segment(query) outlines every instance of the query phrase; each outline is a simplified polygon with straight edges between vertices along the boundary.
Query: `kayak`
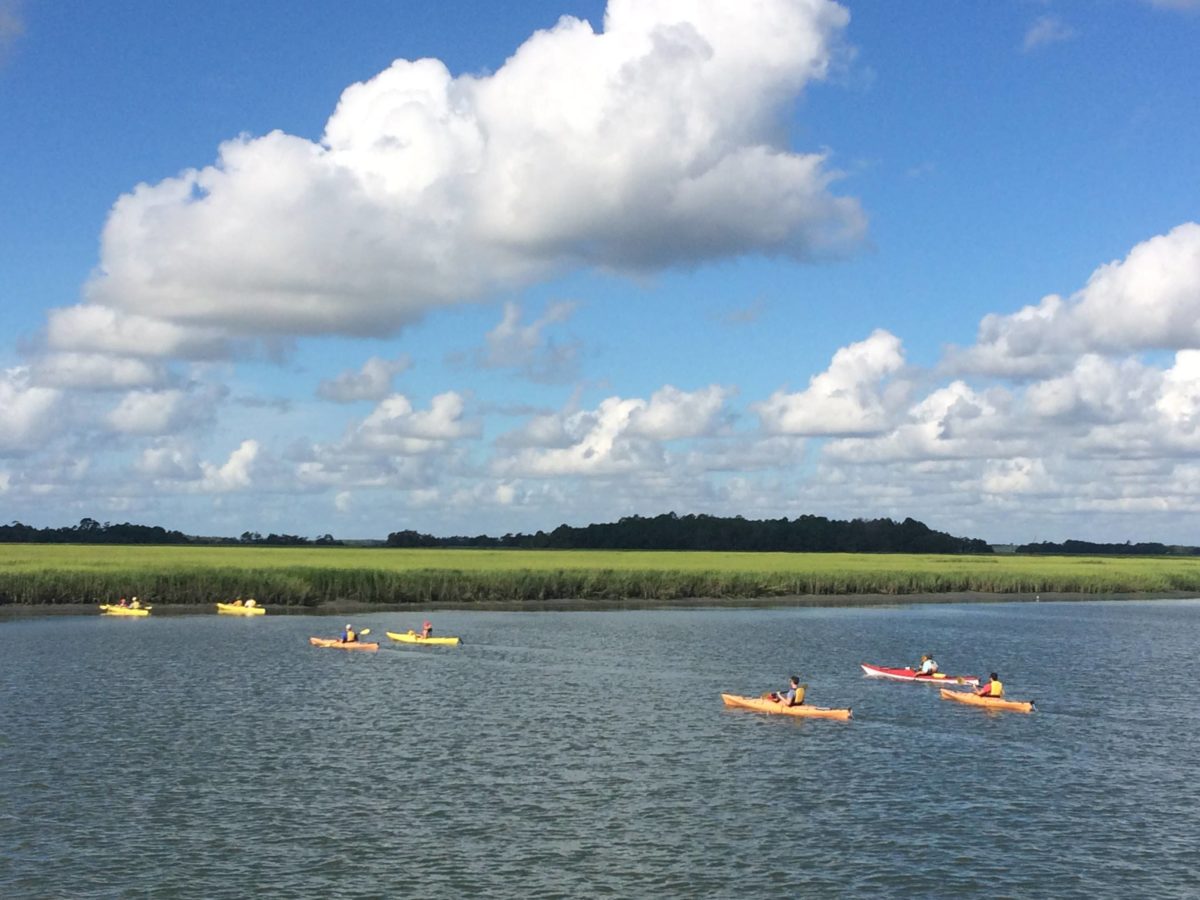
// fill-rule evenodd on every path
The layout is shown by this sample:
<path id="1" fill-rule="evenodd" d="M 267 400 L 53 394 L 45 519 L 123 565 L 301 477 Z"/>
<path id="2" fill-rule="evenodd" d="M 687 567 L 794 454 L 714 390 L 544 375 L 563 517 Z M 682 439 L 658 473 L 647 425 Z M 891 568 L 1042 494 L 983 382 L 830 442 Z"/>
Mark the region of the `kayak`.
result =
<path id="1" fill-rule="evenodd" d="M 135 608 L 126 606 L 124 607 L 117 605 L 103 604 L 98 607 L 103 614 L 113 616 L 145 617 L 150 614 L 151 607 L 143 607 Z"/>
<path id="2" fill-rule="evenodd" d="M 818 707 L 803 705 L 788 707 L 774 701 L 760 698 L 721 693 L 725 706 L 749 709 L 760 712 L 801 717 L 811 717 L 847 720 L 851 718 L 852 710 L 848 708 L 842 709 Z"/>
<path id="3" fill-rule="evenodd" d="M 941 689 L 940 694 L 942 699 L 958 701 L 965 704 L 979 706 L 992 709 L 1031 713 L 1035 708 L 1034 701 L 1018 701 L 999 698 L 980 696 L 970 692 Z"/>
<path id="4" fill-rule="evenodd" d="M 457 646 L 460 642 L 460 637 L 424 637 L 410 630 L 406 633 L 386 632 L 386 636 L 394 641 L 408 643 L 432 645 Z"/>
<path id="5" fill-rule="evenodd" d="M 216 603 L 218 614 L 224 614 L 248 616 L 263 615 L 267 612 L 264 607 L 254 606 L 240 606 L 230 603 L 221 603 Z"/>
<path id="6" fill-rule="evenodd" d="M 940 672 L 929 675 L 921 674 L 910 668 L 889 668 L 864 663 L 860 664 L 863 671 L 866 676 L 900 681 L 933 683 L 938 684 L 956 684 L 978 686 L 979 680 L 978 676 L 962 675 L 948 675 Z"/>
<path id="7" fill-rule="evenodd" d="M 365 642 L 361 641 L 345 642 L 335 639 L 330 639 L 314 637 L 310 637 L 310 644 L 318 647 L 337 648 L 349 650 L 353 650 L 374 651 L 379 649 L 379 644 L 376 642 Z"/>

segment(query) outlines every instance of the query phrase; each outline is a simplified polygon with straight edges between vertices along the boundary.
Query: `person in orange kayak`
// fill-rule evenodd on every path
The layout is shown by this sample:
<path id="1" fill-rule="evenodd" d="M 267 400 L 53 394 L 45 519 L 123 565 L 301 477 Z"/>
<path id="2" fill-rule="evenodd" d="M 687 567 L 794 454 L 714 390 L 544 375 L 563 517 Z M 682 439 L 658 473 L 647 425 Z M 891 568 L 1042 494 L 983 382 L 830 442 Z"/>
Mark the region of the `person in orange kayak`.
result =
<path id="1" fill-rule="evenodd" d="M 347 643 L 356 642 L 358 639 L 358 635 L 353 629 L 351 624 L 347 623 L 339 638 L 340 642 Z"/>
<path id="2" fill-rule="evenodd" d="M 789 707 L 802 705 L 805 697 L 806 687 L 800 684 L 799 675 L 793 675 L 790 679 L 790 686 L 786 691 L 778 692 L 772 692 L 770 697 L 778 703 Z"/>
<path id="3" fill-rule="evenodd" d="M 917 674 L 922 675 L 931 676 L 938 671 L 938 664 L 930 654 L 921 655 L 920 663 L 916 670 Z"/>
<path id="4" fill-rule="evenodd" d="M 975 693 L 980 696 L 999 698 L 1003 697 L 1004 693 L 1003 685 L 996 672 L 990 673 L 988 682 L 982 685 Z"/>
<path id="5" fill-rule="evenodd" d="M 422 629 L 419 636 L 422 638 L 427 638 L 432 636 L 433 631 L 431 623 L 426 619 L 423 623 Z"/>

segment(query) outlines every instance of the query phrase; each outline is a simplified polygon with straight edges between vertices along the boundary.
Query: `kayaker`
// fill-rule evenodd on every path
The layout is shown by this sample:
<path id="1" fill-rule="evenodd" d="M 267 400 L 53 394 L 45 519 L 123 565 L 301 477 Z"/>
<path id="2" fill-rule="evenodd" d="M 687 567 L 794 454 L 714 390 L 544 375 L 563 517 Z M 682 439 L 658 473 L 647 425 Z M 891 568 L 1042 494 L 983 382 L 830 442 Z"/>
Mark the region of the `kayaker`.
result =
<path id="1" fill-rule="evenodd" d="M 256 600 L 252 598 L 245 600 L 245 607 L 251 608 L 256 606 Z"/>
<path id="2" fill-rule="evenodd" d="M 999 698 L 1003 697 L 1004 693 L 1003 685 L 999 678 L 997 673 L 993 672 L 989 676 L 989 681 L 978 689 L 975 693 L 980 696 Z"/>
<path id="3" fill-rule="evenodd" d="M 917 674 L 931 676 L 938 671 L 938 664 L 930 654 L 921 655 L 921 660 L 917 670 Z"/>
<path id="4" fill-rule="evenodd" d="M 130 603 L 130 608 L 135 609 L 140 609 L 141 605 L 139 600 L 137 596 L 134 596 Z"/>
<path id="5" fill-rule="evenodd" d="M 773 692 L 771 696 L 776 702 L 789 707 L 803 704 L 805 693 L 805 687 L 800 684 L 799 676 L 793 675 L 790 679 L 790 686 L 785 692 Z"/>
<path id="6" fill-rule="evenodd" d="M 119 601 L 118 606 L 123 607 L 128 607 L 128 601 L 126 597 L 122 596 Z"/>
<path id="7" fill-rule="evenodd" d="M 243 602 L 240 597 L 236 598 L 232 605 L 238 607 L 243 606 Z"/>
<path id="8" fill-rule="evenodd" d="M 347 623 L 339 638 L 341 642 L 346 643 L 356 642 L 358 639 L 358 635 L 353 629 L 351 624 Z"/>
<path id="9" fill-rule="evenodd" d="M 427 638 L 432 636 L 433 631 L 431 623 L 426 619 L 423 623 L 422 629 L 420 633 L 420 638 Z"/>

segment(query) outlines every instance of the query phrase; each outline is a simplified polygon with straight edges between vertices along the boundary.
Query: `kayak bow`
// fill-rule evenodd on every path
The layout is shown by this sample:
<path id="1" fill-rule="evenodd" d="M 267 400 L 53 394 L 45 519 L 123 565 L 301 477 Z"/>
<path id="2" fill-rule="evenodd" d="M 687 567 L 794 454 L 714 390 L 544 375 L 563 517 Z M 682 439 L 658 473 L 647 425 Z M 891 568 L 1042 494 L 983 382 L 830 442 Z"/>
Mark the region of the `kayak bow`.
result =
<path id="1" fill-rule="evenodd" d="M 729 707 L 743 708 L 765 713 L 787 715 L 797 717 L 808 717 L 849 720 L 853 711 L 848 708 L 842 709 L 818 707 L 805 705 L 785 706 L 772 700 L 722 693 L 721 697 L 725 705 Z"/>

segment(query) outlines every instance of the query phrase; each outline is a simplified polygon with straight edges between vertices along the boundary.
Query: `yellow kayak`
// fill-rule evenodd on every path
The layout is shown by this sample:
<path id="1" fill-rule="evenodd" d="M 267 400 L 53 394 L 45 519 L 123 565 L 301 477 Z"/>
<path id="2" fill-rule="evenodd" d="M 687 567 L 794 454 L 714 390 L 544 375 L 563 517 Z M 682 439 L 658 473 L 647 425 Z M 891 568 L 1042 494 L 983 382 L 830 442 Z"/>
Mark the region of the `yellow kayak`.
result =
<path id="1" fill-rule="evenodd" d="M 765 713 L 802 717 L 811 717 L 849 720 L 852 716 L 852 710 L 848 708 L 827 708 L 804 705 L 786 706 L 773 700 L 722 693 L 721 696 L 725 706 L 743 708 Z"/>
<path id="2" fill-rule="evenodd" d="M 144 617 L 150 614 L 151 607 L 138 607 L 138 608 L 108 604 L 103 604 L 98 607 L 102 614 L 113 616 Z"/>
<path id="3" fill-rule="evenodd" d="M 236 605 L 231 603 L 221 603 L 216 603 L 218 614 L 225 614 L 247 616 L 264 615 L 266 612 L 265 607 L 255 606 Z"/>
<path id="4" fill-rule="evenodd" d="M 411 630 L 405 633 L 386 632 L 386 636 L 394 641 L 406 643 L 449 646 L 457 646 L 460 642 L 460 637 L 424 637 Z"/>
<path id="5" fill-rule="evenodd" d="M 952 700 L 970 705 L 980 706 L 985 708 L 1029 713 L 1033 711 L 1036 705 L 1031 701 L 1018 701 L 977 695 L 972 692 L 967 692 L 944 689 L 940 689 L 941 699 Z"/>

